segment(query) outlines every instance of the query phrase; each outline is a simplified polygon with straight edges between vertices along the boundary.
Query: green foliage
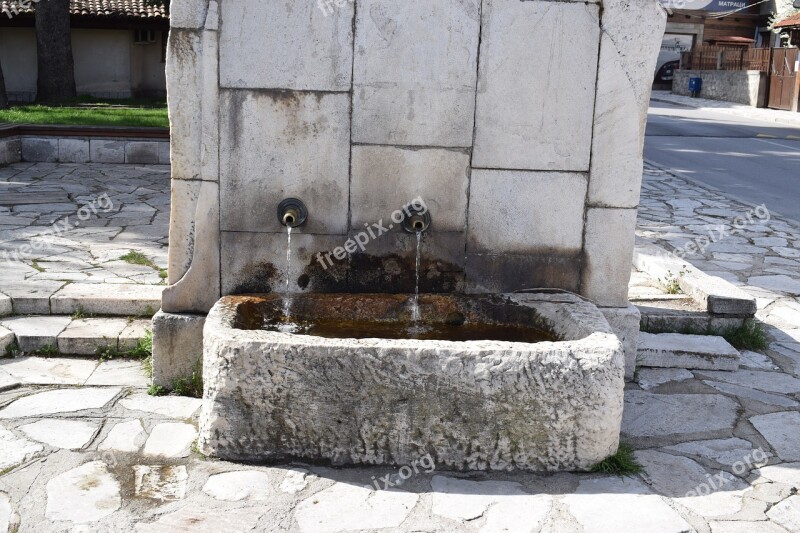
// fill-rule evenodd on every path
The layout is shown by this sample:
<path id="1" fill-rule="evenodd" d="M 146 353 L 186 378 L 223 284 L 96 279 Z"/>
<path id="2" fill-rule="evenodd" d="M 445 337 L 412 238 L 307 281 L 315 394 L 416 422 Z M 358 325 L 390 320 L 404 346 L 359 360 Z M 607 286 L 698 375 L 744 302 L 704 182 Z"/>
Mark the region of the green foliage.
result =
<path id="1" fill-rule="evenodd" d="M 14 106 L 0 111 L 0 123 L 36 124 L 114 126 L 169 128 L 169 122 L 166 105 L 158 103 L 156 107 L 121 107 L 94 102 L 91 106 L 77 103 L 67 106 L 32 105 Z"/>
<path id="2" fill-rule="evenodd" d="M 56 345 L 49 344 L 33 352 L 37 355 L 48 356 L 54 356 L 59 355 L 59 351 Z"/>
<path id="3" fill-rule="evenodd" d="M 668 294 L 680 294 L 683 292 L 680 286 L 680 279 L 688 272 L 685 270 L 686 264 L 684 267 L 676 276 L 669 269 L 665 278 L 659 278 L 658 280 L 662 285 Z"/>
<path id="4" fill-rule="evenodd" d="M 137 340 L 136 346 L 132 349 L 125 351 L 121 351 L 110 345 L 99 348 L 96 353 L 102 361 L 120 358 L 140 359 L 145 360 L 152 357 L 152 331 L 146 329 L 145 336 Z"/>
<path id="5" fill-rule="evenodd" d="M 15 356 L 19 352 L 19 348 L 16 340 L 8 344 L 4 349 L 4 353 L 3 357 L 7 358 L 11 358 Z"/>
<path id="6" fill-rule="evenodd" d="M 130 250 L 128 253 L 120 257 L 120 259 L 130 264 L 134 264 L 138 265 L 147 266 L 155 270 L 159 270 L 158 266 L 150 259 L 142 253 L 138 251 L 134 250 Z"/>
<path id="7" fill-rule="evenodd" d="M 148 394 L 155 396 L 172 395 L 202 398 L 203 394 L 202 361 L 198 361 L 190 376 L 172 380 L 170 388 L 166 388 L 155 384 L 151 385 L 148 390 Z M 152 378 L 152 367 L 150 373 Z"/>
<path id="8" fill-rule="evenodd" d="M 627 444 L 621 443 L 616 453 L 592 467 L 591 471 L 595 473 L 611 474 L 621 476 L 632 476 L 643 471 L 643 466 L 636 461 L 633 448 Z"/>

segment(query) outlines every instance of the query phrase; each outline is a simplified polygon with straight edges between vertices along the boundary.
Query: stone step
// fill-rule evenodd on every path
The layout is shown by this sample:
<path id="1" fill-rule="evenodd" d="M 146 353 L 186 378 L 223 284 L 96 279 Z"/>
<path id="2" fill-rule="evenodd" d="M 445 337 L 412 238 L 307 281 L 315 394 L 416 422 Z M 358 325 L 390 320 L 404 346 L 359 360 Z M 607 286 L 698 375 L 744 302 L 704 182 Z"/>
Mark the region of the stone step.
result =
<path id="1" fill-rule="evenodd" d="M 0 319 L 0 350 L 5 351 L 7 346 L 15 342 L 22 353 L 45 353 L 49 355 L 96 355 L 99 351 L 126 352 L 136 347 L 138 340 L 144 338 L 150 326 L 150 319 L 132 318 L 74 318 L 63 315 L 35 315 L 9 317 Z"/>
<path id="2" fill-rule="evenodd" d="M 11 314 L 26 314 L 47 315 L 71 314 L 78 311 L 88 314 L 115 316 L 143 316 L 152 317 L 161 305 L 161 294 L 166 286 L 160 285 L 130 284 L 75 283 L 18 281 L 5 283 L 0 289 L 0 316 Z"/>
<path id="3" fill-rule="evenodd" d="M 658 334 L 640 333 L 637 354 L 637 362 L 639 366 L 648 367 L 673 368 L 734 371 L 738 369 L 740 356 L 739 352 L 722 337 L 699 335 L 688 335 L 676 333 L 666 333 Z"/>
<path id="4" fill-rule="evenodd" d="M 637 302 L 636 306 L 641 314 L 641 327 L 646 331 L 662 331 L 703 333 L 710 329 L 715 330 L 742 326 L 748 319 L 721 315 L 717 315 L 700 310 L 677 308 L 667 305 L 663 305 L 658 302 L 648 302 L 644 304 Z"/>

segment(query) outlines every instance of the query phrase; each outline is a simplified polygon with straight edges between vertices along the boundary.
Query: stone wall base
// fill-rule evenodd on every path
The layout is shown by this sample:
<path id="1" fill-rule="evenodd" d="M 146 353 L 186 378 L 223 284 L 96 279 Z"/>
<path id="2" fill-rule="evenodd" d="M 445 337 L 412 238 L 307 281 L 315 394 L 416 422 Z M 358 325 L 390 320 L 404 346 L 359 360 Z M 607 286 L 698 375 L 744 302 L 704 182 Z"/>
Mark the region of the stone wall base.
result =
<path id="1" fill-rule="evenodd" d="M 617 336 L 622 344 L 625 356 L 625 377 L 626 381 L 632 381 L 635 372 L 641 316 L 640 312 L 636 306 L 630 304 L 626 307 L 620 308 L 604 307 L 598 308 L 605 317 L 612 330 Z"/>
<path id="2" fill-rule="evenodd" d="M 175 380 L 189 377 L 198 365 L 202 365 L 203 343 L 203 329 L 206 317 L 202 315 L 165 313 L 160 310 L 153 318 L 152 324 L 153 338 L 153 384 L 161 387 L 170 388 Z"/>

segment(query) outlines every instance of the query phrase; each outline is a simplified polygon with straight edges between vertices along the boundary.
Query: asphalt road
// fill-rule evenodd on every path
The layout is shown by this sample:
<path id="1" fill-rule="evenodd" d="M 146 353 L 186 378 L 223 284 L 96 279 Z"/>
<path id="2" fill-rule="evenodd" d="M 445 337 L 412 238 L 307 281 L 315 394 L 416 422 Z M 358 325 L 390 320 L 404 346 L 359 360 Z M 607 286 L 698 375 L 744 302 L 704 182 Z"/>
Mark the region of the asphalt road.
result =
<path id="1" fill-rule="evenodd" d="M 766 204 L 769 210 L 800 222 L 800 129 L 759 120 L 740 118 L 723 112 L 705 111 L 659 102 L 651 102 L 644 149 L 645 158 L 679 172 L 700 182 L 724 191 L 727 196 L 752 205 Z"/>

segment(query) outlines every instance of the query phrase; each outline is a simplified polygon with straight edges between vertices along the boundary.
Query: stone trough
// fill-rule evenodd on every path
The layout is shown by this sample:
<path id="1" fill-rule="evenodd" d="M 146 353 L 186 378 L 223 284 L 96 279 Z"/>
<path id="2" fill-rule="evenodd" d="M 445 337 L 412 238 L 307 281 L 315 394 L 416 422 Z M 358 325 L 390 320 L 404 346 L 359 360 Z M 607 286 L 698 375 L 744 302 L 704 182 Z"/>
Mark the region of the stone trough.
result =
<path id="1" fill-rule="evenodd" d="M 232 296 L 221 299 L 210 312 L 204 330 L 204 367 L 205 395 L 200 424 L 200 448 L 203 453 L 231 460 L 284 461 L 295 459 L 339 465 L 405 465 L 431 454 L 438 468 L 460 470 L 586 470 L 617 450 L 622 413 L 624 359 L 620 343 L 595 305 L 569 294 L 518 293 L 499 296 L 423 295 L 420 306 L 423 323 L 455 320 L 464 326 L 501 324 L 543 329 L 556 340 L 533 343 L 486 340 L 464 341 L 364 338 L 330 338 L 257 329 L 265 317 L 280 312 L 282 301 L 276 296 Z M 316 321 L 327 317 L 363 319 L 378 323 L 402 320 L 408 314 L 407 297 L 400 295 L 305 294 L 292 299 L 293 319 Z"/>

